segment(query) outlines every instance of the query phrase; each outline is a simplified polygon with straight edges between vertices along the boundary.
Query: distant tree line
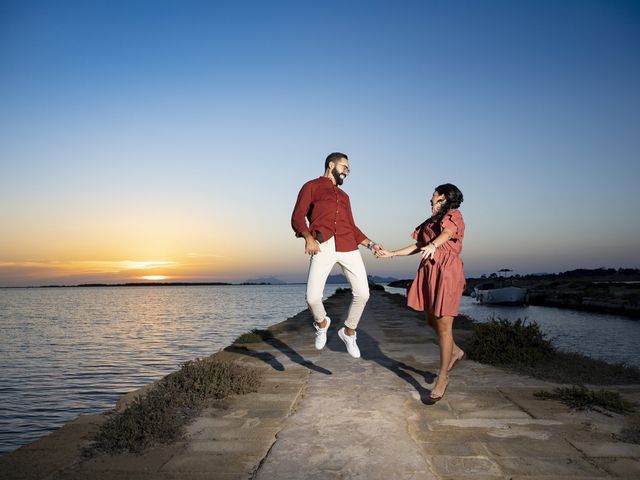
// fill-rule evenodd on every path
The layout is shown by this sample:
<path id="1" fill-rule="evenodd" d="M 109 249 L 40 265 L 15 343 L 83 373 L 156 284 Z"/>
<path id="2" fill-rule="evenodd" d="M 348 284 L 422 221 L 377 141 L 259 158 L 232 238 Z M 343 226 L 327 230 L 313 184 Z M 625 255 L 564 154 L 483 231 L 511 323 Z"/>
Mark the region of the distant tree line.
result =
<path id="1" fill-rule="evenodd" d="M 518 278 L 529 279 L 533 278 L 552 279 L 572 278 L 593 277 L 640 277 L 640 269 L 630 268 L 620 268 L 616 269 L 612 268 L 598 268 L 596 269 L 576 269 L 554 274 L 550 273 L 546 274 L 534 274 L 522 275 L 516 274 L 513 278 Z M 498 273 L 493 273 L 488 276 L 484 274 L 479 278 L 488 278 L 492 279 L 498 277 Z"/>

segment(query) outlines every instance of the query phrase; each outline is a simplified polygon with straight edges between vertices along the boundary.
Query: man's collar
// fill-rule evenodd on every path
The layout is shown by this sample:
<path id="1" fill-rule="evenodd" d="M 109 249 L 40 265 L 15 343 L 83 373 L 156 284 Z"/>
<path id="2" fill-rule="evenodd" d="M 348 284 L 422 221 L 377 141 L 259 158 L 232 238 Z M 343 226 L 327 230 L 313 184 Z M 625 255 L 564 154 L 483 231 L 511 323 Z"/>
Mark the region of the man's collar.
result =
<path id="1" fill-rule="evenodd" d="M 334 186 L 338 187 L 338 185 L 334 184 L 334 183 L 329 177 L 325 177 L 324 175 L 322 176 L 320 176 L 319 179 L 323 179 L 330 183 Z"/>

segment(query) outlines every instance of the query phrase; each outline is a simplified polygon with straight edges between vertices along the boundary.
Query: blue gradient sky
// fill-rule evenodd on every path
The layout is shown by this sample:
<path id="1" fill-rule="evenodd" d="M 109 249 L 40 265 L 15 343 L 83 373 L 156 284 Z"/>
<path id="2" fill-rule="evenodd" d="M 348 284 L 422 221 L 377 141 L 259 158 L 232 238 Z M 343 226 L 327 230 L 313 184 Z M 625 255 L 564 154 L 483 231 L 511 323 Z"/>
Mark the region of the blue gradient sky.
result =
<path id="1" fill-rule="evenodd" d="M 426 218 L 428 201 L 436 184 L 454 182 L 465 194 L 464 212 L 467 228 L 463 257 L 470 277 L 508 267 L 522 273 L 601 267 L 640 267 L 640 188 L 640 3 L 616 1 L 161 2 L 141 1 L 7 1 L 0 3 L 0 285 L 133 281 L 149 274 L 182 281 L 242 279 L 271 274 L 290 281 L 304 281 L 308 261 L 288 222 L 300 185 L 322 174 L 325 155 L 336 150 L 349 154 L 352 171 L 343 188 L 351 196 L 356 222 L 367 235 L 393 249 L 407 245 L 412 228 Z M 418 257 L 377 261 L 363 250 L 369 274 L 412 277 Z"/>

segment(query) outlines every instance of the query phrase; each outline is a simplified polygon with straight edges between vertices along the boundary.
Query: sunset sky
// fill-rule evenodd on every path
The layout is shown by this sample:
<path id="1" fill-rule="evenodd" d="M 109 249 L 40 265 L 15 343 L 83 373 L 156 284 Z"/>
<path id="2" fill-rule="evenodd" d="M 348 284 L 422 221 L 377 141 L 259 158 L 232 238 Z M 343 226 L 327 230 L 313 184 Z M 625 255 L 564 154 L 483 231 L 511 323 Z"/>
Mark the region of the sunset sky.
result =
<path id="1" fill-rule="evenodd" d="M 575 268 L 640 267 L 640 2 L 627 1 L 270 1 L 7 1 L 0 2 L 0 286 L 126 282 L 159 279 L 166 281 L 238 281 L 261 276 L 276 276 L 286 281 L 305 281 L 308 264 L 303 241 L 294 237 L 289 218 L 302 183 L 322 174 L 325 155 L 335 150 L 349 154 L 352 172 L 342 188 L 350 195 L 357 225 L 370 237 L 392 249 L 408 245 L 410 231 L 426 217 L 434 186 L 454 182 L 466 196 L 461 209 L 467 224 L 463 256 L 468 277 L 511 267 L 516 273 L 557 272 Z M 362 248 L 369 274 L 409 278 L 415 273 L 418 257 L 377 260 Z"/>

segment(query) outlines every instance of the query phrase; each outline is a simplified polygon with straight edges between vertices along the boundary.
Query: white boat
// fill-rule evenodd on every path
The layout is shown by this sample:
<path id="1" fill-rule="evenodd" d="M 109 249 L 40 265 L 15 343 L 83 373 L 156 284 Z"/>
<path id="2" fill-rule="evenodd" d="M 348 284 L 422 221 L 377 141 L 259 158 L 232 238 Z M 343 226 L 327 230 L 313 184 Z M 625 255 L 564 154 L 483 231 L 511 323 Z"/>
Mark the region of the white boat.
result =
<path id="1" fill-rule="evenodd" d="M 484 286 L 478 286 L 474 288 L 475 298 L 478 303 L 485 304 L 523 304 L 526 302 L 527 290 L 526 288 L 511 286 L 507 286 L 499 288 L 492 288 L 488 285 Z"/>
<path id="2" fill-rule="evenodd" d="M 512 280 L 506 276 L 512 270 L 508 269 L 500 269 L 496 277 L 489 281 L 476 286 L 472 295 L 478 303 L 487 304 L 496 304 L 515 305 L 524 304 L 527 299 L 527 289 L 522 287 L 517 287 L 512 285 Z"/>

